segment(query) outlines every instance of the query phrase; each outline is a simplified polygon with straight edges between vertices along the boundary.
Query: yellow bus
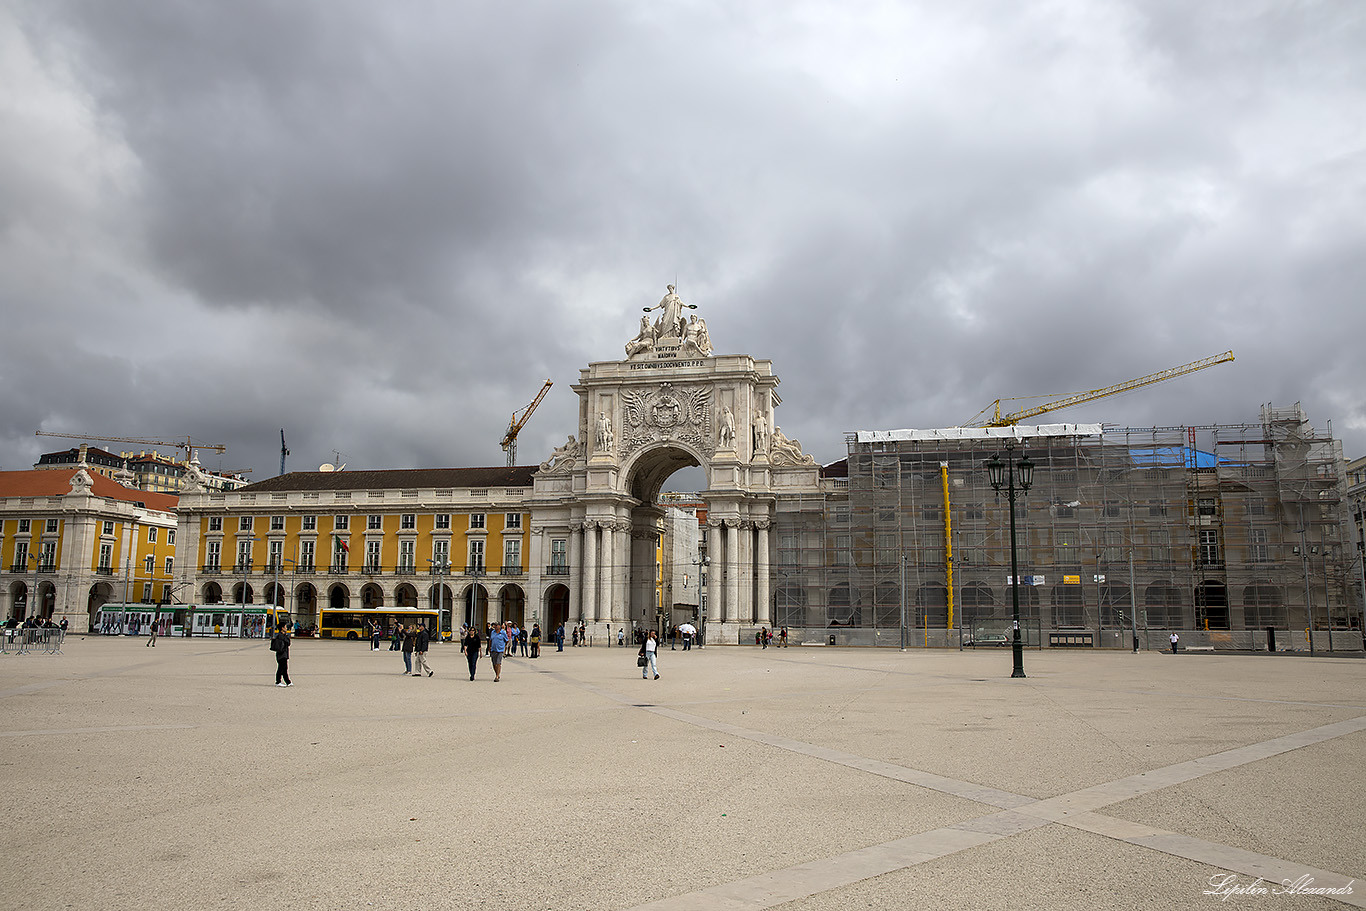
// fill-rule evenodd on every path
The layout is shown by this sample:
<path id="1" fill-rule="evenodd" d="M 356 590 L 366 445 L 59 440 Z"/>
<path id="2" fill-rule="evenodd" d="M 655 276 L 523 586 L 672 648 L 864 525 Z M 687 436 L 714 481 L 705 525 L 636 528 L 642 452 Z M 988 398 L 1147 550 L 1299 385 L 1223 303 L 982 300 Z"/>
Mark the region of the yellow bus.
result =
<path id="1" fill-rule="evenodd" d="M 418 625 L 427 627 L 432 633 L 435 640 L 441 613 L 435 609 L 404 607 L 338 609 L 321 608 L 319 622 L 319 637 L 324 638 L 338 638 L 351 640 L 368 639 L 372 636 L 373 624 L 378 622 L 382 637 L 389 637 L 396 626 Z"/>

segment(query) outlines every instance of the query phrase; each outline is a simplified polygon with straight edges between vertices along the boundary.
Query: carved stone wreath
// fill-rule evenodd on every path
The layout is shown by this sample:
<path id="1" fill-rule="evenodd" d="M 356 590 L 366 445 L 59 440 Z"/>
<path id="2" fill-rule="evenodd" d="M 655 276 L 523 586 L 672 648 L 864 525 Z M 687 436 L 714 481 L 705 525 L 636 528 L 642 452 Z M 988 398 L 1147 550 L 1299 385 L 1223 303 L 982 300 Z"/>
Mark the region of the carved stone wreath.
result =
<path id="1" fill-rule="evenodd" d="M 622 394 L 626 422 L 619 444 L 619 454 L 623 457 L 648 444 L 665 440 L 678 440 L 711 455 L 715 450 L 712 431 L 712 389 L 700 386 L 675 387 L 672 383 L 662 383 L 657 388 L 625 390 Z"/>

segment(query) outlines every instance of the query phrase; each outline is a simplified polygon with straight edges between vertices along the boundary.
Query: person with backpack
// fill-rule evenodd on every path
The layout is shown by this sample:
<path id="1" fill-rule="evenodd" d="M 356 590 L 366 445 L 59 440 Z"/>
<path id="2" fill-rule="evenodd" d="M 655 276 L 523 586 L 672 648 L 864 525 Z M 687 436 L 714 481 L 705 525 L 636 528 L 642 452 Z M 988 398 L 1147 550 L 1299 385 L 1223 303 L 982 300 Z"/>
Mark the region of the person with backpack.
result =
<path id="1" fill-rule="evenodd" d="M 278 626 L 270 642 L 270 648 L 276 654 L 277 668 L 275 685 L 282 687 L 293 686 L 288 673 L 288 664 L 290 644 L 290 637 L 283 627 Z"/>

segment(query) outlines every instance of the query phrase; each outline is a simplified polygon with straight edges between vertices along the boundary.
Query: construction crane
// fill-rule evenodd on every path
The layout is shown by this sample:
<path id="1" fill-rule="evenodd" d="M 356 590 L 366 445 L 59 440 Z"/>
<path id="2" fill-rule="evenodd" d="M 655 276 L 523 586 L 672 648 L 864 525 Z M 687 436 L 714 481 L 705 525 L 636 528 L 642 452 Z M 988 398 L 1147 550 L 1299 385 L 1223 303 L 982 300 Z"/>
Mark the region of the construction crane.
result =
<path id="1" fill-rule="evenodd" d="M 1128 391 L 1188 374 L 1219 364 L 1234 361 L 1234 352 L 1230 350 L 1223 353 L 1117 384 L 1097 389 L 1071 394 L 1057 400 L 1003 415 L 1001 411 L 1001 401 L 1016 401 L 1023 397 L 996 400 L 981 411 L 964 426 L 1002 427 L 1011 426 L 1039 415 Z M 990 410 L 993 416 L 984 420 L 978 420 Z"/>
<path id="2" fill-rule="evenodd" d="M 548 378 L 539 392 L 529 405 L 523 409 L 521 419 L 515 411 L 511 417 L 509 427 L 501 442 L 501 446 L 508 454 L 508 467 L 514 467 L 516 463 L 516 443 L 519 432 L 543 399 L 552 385 L 552 381 Z"/>
<path id="3" fill-rule="evenodd" d="M 280 462 L 280 475 L 284 475 L 286 467 L 286 458 L 290 453 L 286 445 L 284 429 L 282 428 L 280 432 L 281 439 Z"/>
<path id="4" fill-rule="evenodd" d="M 187 436 L 184 442 L 114 436 L 106 437 L 84 434 L 67 434 L 38 430 L 34 435 L 71 439 L 105 442 L 114 442 L 166 446 L 173 447 L 184 451 L 184 458 L 187 463 L 192 458 L 194 449 L 212 450 L 221 453 L 226 451 L 227 446 L 215 444 L 193 444 L 192 438 Z"/>

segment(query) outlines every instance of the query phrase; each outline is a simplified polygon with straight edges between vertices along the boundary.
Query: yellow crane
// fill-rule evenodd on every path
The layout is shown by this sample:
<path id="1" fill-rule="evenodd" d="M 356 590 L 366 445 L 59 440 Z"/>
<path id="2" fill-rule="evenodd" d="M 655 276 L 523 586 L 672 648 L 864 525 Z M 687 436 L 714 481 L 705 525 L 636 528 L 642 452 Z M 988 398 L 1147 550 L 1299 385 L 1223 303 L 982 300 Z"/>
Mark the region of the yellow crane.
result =
<path id="1" fill-rule="evenodd" d="M 187 463 L 192 457 L 194 449 L 212 450 L 221 453 L 226 451 L 227 446 L 216 444 L 193 444 L 192 438 L 187 436 L 184 442 L 114 436 L 102 436 L 83 434 L 68 434 L 38 430 L 34 434 L 38 436 L 43 436 L 103 442 L 114 442 L 166 446 L 184 450 L 184 458 Z"/>
<path id="2" fill-rule="evenodd" d="M 519 420 L 517 412 L 513 413 L 510 420 L 509 427 L 501 442 L 501 446 L 508 454 L 508 467 L 514 467 L 516 463 L 516 443 L 519 432 L 543 399 L 553 384 L 548 378 L 539 392 L 530 404 L 523 409 L 521 418 Z"/>
<path id="3" fill-rule="evenodd" d="M 1219 364 L 1234 361 L 1234 352 L 1230 350 L 1223 353 L 1124 382 L 1101 388 L 1071 394 L 1050 402 L 1002 415 L 1001 410 L 1001 401 L 1017 401 L 1024 397 L 997 399 L 977 414 L 964 426 L 1002 427 L 1014 425 L 1039 415 L 1128 391 L 1188 374 Z M 988 418 L 980 420 L 989 410 L 993 414 Z"/>

